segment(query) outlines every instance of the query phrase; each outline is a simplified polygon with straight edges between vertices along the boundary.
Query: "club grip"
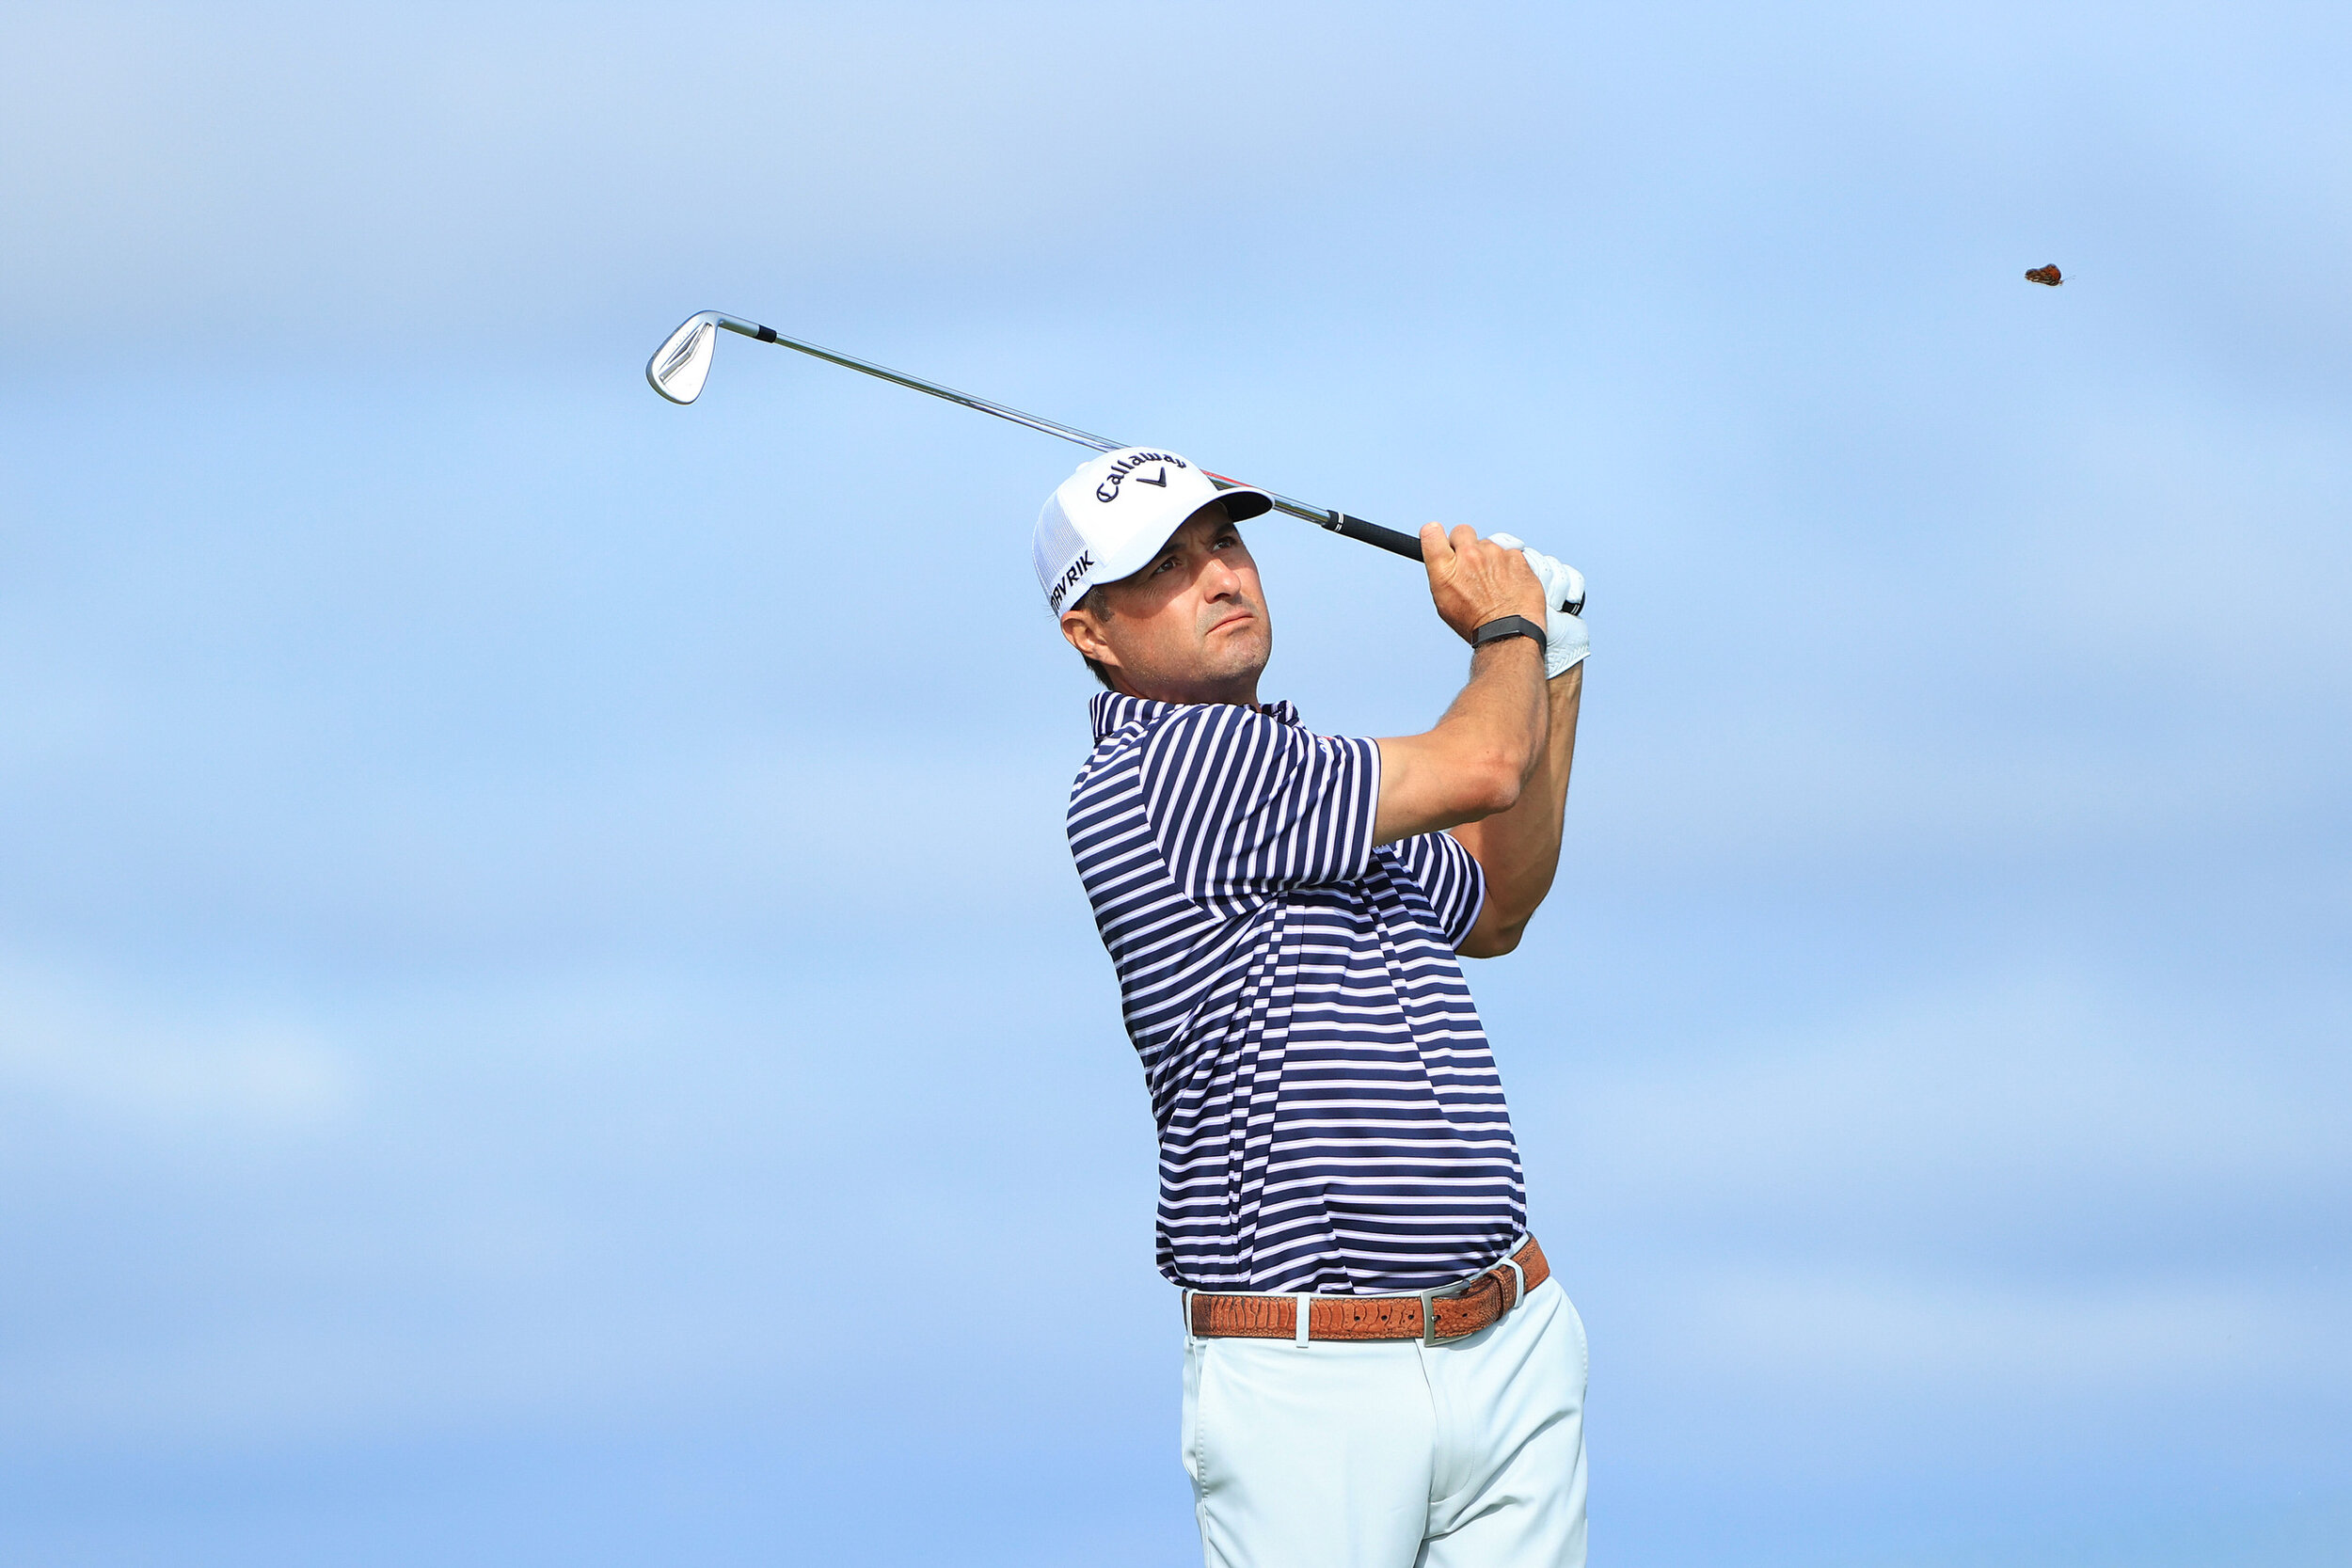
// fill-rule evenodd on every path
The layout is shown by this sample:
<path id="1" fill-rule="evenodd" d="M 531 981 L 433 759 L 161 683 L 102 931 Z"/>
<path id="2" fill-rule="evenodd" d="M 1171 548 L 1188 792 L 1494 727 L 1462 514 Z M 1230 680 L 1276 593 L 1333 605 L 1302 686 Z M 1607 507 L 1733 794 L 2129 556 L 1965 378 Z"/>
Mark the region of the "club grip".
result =
<path id="1" fill-rule="evenodd" d="M 1322 525 L 1333 531 L 1418 562 L 1423 561 L 1424 557 L 1418 538 L 1335 511 L 1326 515 Z M 1565 601 L 1558 607 L 1570 614 L 1581 614 L 1585 601 L 1581 597 L 1572 601 Z"/>
<path id="2" fill-rule="evenodd" d="M 1327 528 L 1344 536 L 1383 549 L 1417 562 L 1424 560 L 1419 538 L 1357 517 L 1334 511 L 1327 515 Z"/>

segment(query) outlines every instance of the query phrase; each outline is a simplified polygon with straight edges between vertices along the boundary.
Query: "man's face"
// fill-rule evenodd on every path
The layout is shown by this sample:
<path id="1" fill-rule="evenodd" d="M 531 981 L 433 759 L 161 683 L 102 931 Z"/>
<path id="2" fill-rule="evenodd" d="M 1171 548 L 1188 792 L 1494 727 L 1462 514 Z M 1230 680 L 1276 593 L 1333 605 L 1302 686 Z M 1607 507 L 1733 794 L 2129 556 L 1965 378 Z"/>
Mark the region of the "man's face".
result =
<path id="1" fill-rule="evenodd" d="M 1195 512 L 1142 570 L 1104 589 L 1109 614 L 1074 608 L 1060 619 L 1064 634 L 1083 654 L 1111 667 L 1121 689 L 1135 695 L 1168 702 L 1232 702 L 1255 704 L 1257 680 L 1271 653 L 1271 628 L 1256 566 L 1221 500 Z"/>

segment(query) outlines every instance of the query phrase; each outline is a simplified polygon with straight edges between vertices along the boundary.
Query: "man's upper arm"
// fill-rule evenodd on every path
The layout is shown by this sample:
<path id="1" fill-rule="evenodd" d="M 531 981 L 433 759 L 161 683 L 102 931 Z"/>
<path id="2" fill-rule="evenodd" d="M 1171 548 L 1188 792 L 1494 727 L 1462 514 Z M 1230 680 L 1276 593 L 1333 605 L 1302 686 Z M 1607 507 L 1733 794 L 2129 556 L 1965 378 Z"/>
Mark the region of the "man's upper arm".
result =
<path id="1" fill-rule="evenodd" d="M 1497 871 L 1507 873 L 1507 868 L 1489 867 L 1486 856 L 1493 851 L 1482 848 L 1481 824 L 1469 824 L 1445 835 L 1461 843 L 1465 854 L 1479 868 L 1482 897 L 1478 909 L 1454 949 L 1464 958 L 1484 958 L 1506 955 L 1516 949 L 1525 926 L 1524 918 L 1515 918 L 1493 895 Z"/>
<path id="2" fill-rule="evenodd" d="M 1520 778 L 1520 759 L 1498 748 L 1485 748 L 1441 729 L 1416 736 L 1380 738 L 1380 793 L 1375 829 L 1375 842 L 1384 845 L 1472 822 L 1508 808 L 1516 799 Z"/>

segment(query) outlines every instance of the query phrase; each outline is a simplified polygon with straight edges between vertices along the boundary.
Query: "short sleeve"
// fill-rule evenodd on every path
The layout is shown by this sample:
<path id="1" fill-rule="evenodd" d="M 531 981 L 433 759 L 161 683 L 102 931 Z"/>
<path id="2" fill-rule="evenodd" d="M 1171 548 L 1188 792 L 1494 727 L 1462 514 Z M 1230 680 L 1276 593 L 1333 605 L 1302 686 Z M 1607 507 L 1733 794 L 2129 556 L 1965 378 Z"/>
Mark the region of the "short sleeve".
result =
<path id="1" fill-rule="evenodd" d="M 1172 881 L 1193 899 L 1253 898 L 1285 888 L 1336 884 L 1360 878 L 1370 865 L 1379 782 L 1378 747 L 1370 739 L 1326 736 L 1238 705 L 1188 705 L 1155 726 L 1144 740 L 1141 775 L 1145 810 Z"/>
<path id="2" fill-rule="evenodd" d="M 1450 945 L 1458 948 L 1468 937 L 1483 907 L 1486 891 L 1483 869 L 1467 848 L 1451 834 L 1439 832 L 1399 840 L 1392 850 L 1426 897 Z"/>

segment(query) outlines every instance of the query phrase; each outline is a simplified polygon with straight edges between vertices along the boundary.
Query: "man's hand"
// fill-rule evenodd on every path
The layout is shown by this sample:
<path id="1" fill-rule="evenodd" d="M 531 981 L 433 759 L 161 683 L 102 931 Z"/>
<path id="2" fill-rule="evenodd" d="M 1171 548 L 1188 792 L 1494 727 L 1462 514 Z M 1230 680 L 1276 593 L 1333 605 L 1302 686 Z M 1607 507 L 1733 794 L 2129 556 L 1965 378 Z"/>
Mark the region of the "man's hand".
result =
<path id="1" fill-rule="evenodd" d="M 1556 678 L 1589 656 L 1589 634 L 1582 620 L 1567 607 L 1582 605 L 1586 589 L 1581 572 L 1532 547 L 1509 533 L 1495 533 L 1487 543 L 1521 552 L 1541 583 L 1545 592 L 1547 639 L 1546 679 Z"/>
<path id="2" fill-rule="evenodd" d="M 1382 767 L 1375 829 L 1380 844 L 1491 816 L 1514 805 L 1544 744 L 1547 709 L 1541 660 L 1532 640 L 1514 637 L 1478 648 L 1472 656 L 1470 680 L 1435 727 L 1422 735 L 1379 740 Z M 1479 538 L 1470 527 L 1447 532 L 1434 522 L 1422 530 L 1421 540 L 1434 604 L 1442 619 L 1467 641 L 1483 625 L 1516 614 L 1541 623 L 1544 589 L 1522 554 Z"/>
<path id="3" fill-rule="evenodd" d="M 1475 924 L 1457 950 L 1467 957 L 1493 957 L 1513 950 L 1556 873 L 1588 640 L 1581 621 L 1562 607 L 1583 594 L 1580 573 L 1504 534 L 1483 541 L 1467 526 L 1448 533 L 1433 522 L 1420 531 L 1433 601 L 1441 618 L 1467 641 L 1483 624 L 1515 614 L 1545 624 L 1549 646 L 1540 659 L 1530 640 L 1517 637 L 1487 644 L 1473 654 L 1470 679 L 1437 725 L 1423 735 L 1380 739 L 1381 772 L 1374 838 L 1378 844 L 1448 828 L 1484 869 L 1487 895 Z"/>
<path id="4" fill-rule="evenodd" d="M 1546 620 L 1545 587 L 1538 579 L 1521 546 L 1482 539 L 1467 525 L 1454 528 L 1450 536 L 1440 525 L 1432 522 L 1422 529 L 1420 537 L 1433 601 L 1441 619 L 1468 642 L 1480 626 L 1518 613 L 1541 624 Z"/>

